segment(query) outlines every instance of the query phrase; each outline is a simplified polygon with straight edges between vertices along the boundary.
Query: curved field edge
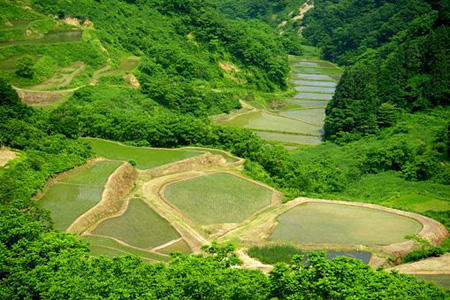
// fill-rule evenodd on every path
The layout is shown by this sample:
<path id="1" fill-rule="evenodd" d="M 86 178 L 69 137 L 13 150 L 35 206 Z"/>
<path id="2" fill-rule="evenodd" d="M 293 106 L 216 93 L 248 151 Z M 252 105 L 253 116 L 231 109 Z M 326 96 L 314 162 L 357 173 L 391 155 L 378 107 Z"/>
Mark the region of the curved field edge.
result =
<path id="1" fill-rule="evenodd" d="M 147 250 L 166 244 L 176 239 L 181 238 L 180 234 L 172 227 L 168 221 L 163 218 L 147 205 L 145 202 L 138 198 L 134 198 L 127 201 L 127 207 L 122 215 L 104 220 L 96 226 L 96 228 L 91 232 L 95 235 L 108 236 L 124 242 L 134 247 Z"/>
<path id="2" fill-rule="evenodd" d="M 85 164 L 68 171 L 62 173 L 49 180 L 43 190 L 35 196 L 35 200 L 44 208 L 50 210 L 55 221 L 55 226 L 61 230 L 69 230 L 72 223 L 94 207 L 100 202 L 105 190 L 104 182 L 111 176 L 120 164 L 116 162 L 97 160 L 90 160 Z M 83 177 L 85 173 L 89 176 L 87 178 Z"/>
<path id="3" fill-rule="evenodd" d="M 284 213 L 277 218 L 278 225 L 269 236 L 269 240 L 282 242 L 315 243 L 319 244 L 328 243 L 354 244 L 373 245 L 385 245 L 402 242 L 406 241 L 405 236 L 419 233 L 422 228 L 422 224 L 414 219 L 378 210 L 360 207 L 327 203 L 317 203 L 309 202 L 297 206 Z"/>
<path id="4" fill-rule="evenodd" d="M 176 207 L 184 214 L 191 218 L 200 224 L 205 225 L 228 223 L 240 223 L 248 217 L 270 205 L 273 192 L 270 190 L 255 184 L 242 178 L 226 172 L 216 172 L 180 181 L 165 186 L 163 194 L 164 199 Z"/>
<path id="5" fill-rule="evenodd" d="M 88 137 L 82 139 L 91 142 L 98 156 L 110 159 L 125 161 L 136 160 L 136 167 L 144 171 L 159 168 L 167 168 L 169 165 L 201 156 L 208 153 L 215 155 L 219 155 L 224 158 L 226 163 L 233 163 L 237 165 L 243 164 L 244 160 L 224 150 L 201 147 L 187 147 L 175 148 L 139 147 L 126 145 L 122 143 L 103 139 L 93 138 L 86 138 Z M 163 155 L 167 153 L 167 157 Z"/>
<path id="6" fill-rule="evenodd" d="M 447 238 L 449 234 L 445 227 L 436 221 L 418 214 L 398 210 L 372 204 L 341 201 L 306 198 L 297 198 L 286 203 L 275 207 L 261 214 L 250 222 L 243 222 L 241 226 L 229 232 L 220 238 L 221 241 L 226 242 L 232 241 L 247 244 L 259 244 L 267 240 L 270 234 L 277 224 L 277 217 L 297 206 L 301 204 L 310 202 L 323 203 L 330 203 L 362 207 L 388 212 L 408 217 L 419 221 L 423 226 L 418 235 L 434 245 L 438 245 Z M 414 247 L 414 241 L 407 241 L 405 242 L 382 246 L 372 245 L 365 245 L 364 248 L 368 249 L 372 249 L 377 252 L 392 254 L 397 256 L 401 256 L 408 252 L 412 251 Z M 302 244 L 302 247 L 309 249 L 345 249 L 362 247 L 360 245 L 340 244 Z"/>

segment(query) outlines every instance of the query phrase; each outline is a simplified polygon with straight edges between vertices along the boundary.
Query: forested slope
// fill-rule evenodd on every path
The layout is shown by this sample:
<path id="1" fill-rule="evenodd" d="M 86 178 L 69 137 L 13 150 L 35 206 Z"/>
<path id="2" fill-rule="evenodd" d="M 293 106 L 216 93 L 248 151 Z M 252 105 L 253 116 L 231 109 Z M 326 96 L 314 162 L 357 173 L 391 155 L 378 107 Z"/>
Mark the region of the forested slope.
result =
<path id="1" fill-rule="evenodd" d="M 109 48 L 143 57 L 138 76 L 144 94 L 166 107 L 174 109 L 184 113 L 189 112 L 198 115 L 210 113 L 218 113 L 240 107 L 237 96 L 231 92 L 220 90 L 225 87 L 238 87 L 243 85 L 263 91 L 285 90 L 288 71 L 286 53 L 276 35 L 271 34 L 268 26 L 260 22 L 249 23 L 240 21 L 232 21 L 224 17 L 204 1 L 139 1 L 127 2 L 118 0 L 109 2 L 85 1 L 70 2 L 64 1 L 39 1 L 38 6 L 42 12 L 54 14 L 62 18 L 67 16 L 74 17 L 87 18 L 94 23 L 100 40 Z"/>
<path id="2" fill-rule="evenodd" d="M 324 57 L 350 66 L 343 75 L 333 100 L 328 107 L 325 129 L 327 139 L 344 142 L 357 139 L 365 135 L 377 133 L 380 129 L 394 125 L 397 110 L 409 112 L 428 110 L 438 106 L 445 106 L 449 104 L 450 90 L 450 38 L 449 15 L 450 6 L 448 1 L 379 1 L 371 3 L 363 3 L 359 1 L 346 1 L 332 2 L 319 0 L 315 2 L 316 9 L 306 18 L 307 27 L 304 33 L 309 40 L 323 50 Z"/>
<path id="3" fill-rule="evenodd" d="M 288 71 L 286 51 L 272 27 L 255 20 L 248 22 L 227 19 L 212 6 L 202 1 L 52 1 L 26 2 L 42 14 L 56 15 L 58 19 L 68 16 L 91 20 L 95 27 L 95 34 L 107 51 L 99 62 L 96 55 L 102 51 L 88 42 L 84 45 L 94 52 L 73 51 L 80 57 L 69 59 L 85 59 L 85 54 L 100 66 L 107 59 L 116 60 L 125 55 L 135 55 L 143 58 L 137 76 L 142 85 L 142 91 L 106 82 L 78 89 L 69 100 L 57 108 L 49 111 L 30 108 L 21 103 L 16 93 L 7 82 L 0 81 L 0 145 L 13 148 L 20 153 L 19 158 L 0 170 L 0 297 L 7 299 L 41 298 L 48 299 L 91 298 L 206 299 L 327 299 L 370 298 L 409 299 L 445 299 L 449 295 L 435 286 L 409 276 L 372 269 L 355 260 L 345 258 L 329 261 L 322 255 L 311 255 L 305 268 L 297 259 L 290 265 L 279 264 L 268 277 L 258 271 L 230 268 L 237 263 L 232 247 L 222 248 L 212 245 L 203 256 L 175 255 L 167 265 L 151 265 L 135 257 L 107 258 L 90 258 L 88 246 L 74 236 L 54 231 L 48 215 L 31 200 L 52 176 L 81 164 L 94 155 L 88 144 L 80 140 L 79 136 L 100 137 L 144 146 L 175 147 L 185 145 L 206 145 L 226 149 L 247 159 L 246 168 L 247 173 L 276 187 L 292 197 L 301 194 L 338 194 L 347 189 L 350 183 L 358 183 L 362 170 L 373 175 L 380 169 L 389 171 L 389 161 L 383 166 L 374 165 L 377 156 L 385 155 L 381 146 L 375 154 L 369 151 L 363 164 L 344 160 L 348 167 L 340 167 L 335 160 L 320 161 L 319 154 L 313 153 L 310 160 L 296 158 L 278 145 L 268 145 L 248 130 L 214 127 L 205 115 L 225 111 L 239 106 L 238 97 L 248 92 L 285 90 Z M 423 117 L 438 128 L 443 127 L 441 120 L 432 115 Z M 38 49 L 46 56 L 61 46 L 53 46 Z M 14 45 L 10 53 L 14 55 L 29 48 Z M 437 143 L 441 152 L 448 147 L 444 136 Z M 421 150 L 420 145 L 412 144 L 410 158 Z M 442 185 L 438 185 L 444 198 L 448 192 Z M 400 134 L 395 128 L 385 136 Z M 359 188 L 352 199 L 360 199 Z M 430 182 L 423 182 L 431 191 Z"/>

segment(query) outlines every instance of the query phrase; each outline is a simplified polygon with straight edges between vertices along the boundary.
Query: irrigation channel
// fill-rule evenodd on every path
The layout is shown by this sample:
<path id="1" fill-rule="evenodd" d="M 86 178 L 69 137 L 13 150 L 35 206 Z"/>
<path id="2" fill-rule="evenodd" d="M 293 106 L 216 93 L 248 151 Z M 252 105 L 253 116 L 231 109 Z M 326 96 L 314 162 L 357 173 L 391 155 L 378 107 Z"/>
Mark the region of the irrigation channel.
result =
<path id="1" fill-rule="evenodd" d="M 281 142 L 288 148 L 296 148 L 300 145 L 308 144 L 312 145 L 321 143 L 325 114 L 325 108 L 334 95 L 335 89 L 340 77 L 342 70 L 333 64 L 315 57 L 298 57 L 290 56 L 291 74 L 290 83 L 297 93 L 291 97 L 279 100 L 268 100 L 270 109 L 251 109 L 247 107 L 240 112 L 228 115 L 219 116 L 213 119 L 218 125 L 240 127 L 251 129 L 263 139 L 267 141 Z M 245 103 L 251 105 L 253 103 Z"/>

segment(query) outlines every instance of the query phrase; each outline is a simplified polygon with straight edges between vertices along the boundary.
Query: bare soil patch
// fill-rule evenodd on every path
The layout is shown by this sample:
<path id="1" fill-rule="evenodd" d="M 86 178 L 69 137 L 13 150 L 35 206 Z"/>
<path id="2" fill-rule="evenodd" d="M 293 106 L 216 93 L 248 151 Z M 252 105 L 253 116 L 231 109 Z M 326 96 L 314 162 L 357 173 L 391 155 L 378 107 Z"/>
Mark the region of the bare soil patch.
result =
<path id="1" fill-rule="evenodd" d="M 0 148 L 0 167 L 4 167 L 7 163 L 15 158 L 16 158 L 17 154 L 9 149 L 7 148 Z"/>
<path id="2" fill-rule="evenodd" d="M 58 91 L 40 91 L 28 90 L 16 88 L 17 92 L 24 103 L 31 105 L 47 105 L 52 104 L 62 99 L 77 89 L 70 90 Z"/>

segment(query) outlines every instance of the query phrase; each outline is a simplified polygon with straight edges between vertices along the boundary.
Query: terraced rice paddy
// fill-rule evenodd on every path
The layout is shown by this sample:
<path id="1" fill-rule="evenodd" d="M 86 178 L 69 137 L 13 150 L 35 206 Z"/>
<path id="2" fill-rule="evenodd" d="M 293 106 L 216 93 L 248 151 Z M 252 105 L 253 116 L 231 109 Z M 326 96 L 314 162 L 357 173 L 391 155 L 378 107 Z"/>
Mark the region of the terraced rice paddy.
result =
<path id="1" fill-rule="evenodd" d="M 103 161 L 105 162 L 99 162 L 90 168 L 75 174 L 71 177 L 65 179 L 55 184 L 50 186 L 48 190 L 39 202 L 43 208 L 49 210 L 55 223 L 55 227 L 62 231 L 67 230 L 72 223 L 79 217 L 97 204 L 101 199 L 104 186 L 108 178 L 121 163 L 118 162 Z"/>
<path id="2" fill-rule="evenodd" d="M 116 69 L 103 72 L 102 71 L 99 75 L 100 77 L 105 76 L 118 76 L 131 72 L 136 69 L 139 65 L 141 61 L 141 58 L 132 56 L 133 57 L 128 57 L 122 60 L 120 64 Z"/>
<path id="3" fill-rule="evenodd" d="M 22 55 L 15 55 L 8 58 L 4 59 L 0 61 L 0 71 L 11 71 L 16 69 L 17 67 L 17 62 L 20 57 L 22 57 Z M 36 56 L 33 56 L 34 61 L 36 62 L 38 58 L 37 54 Z"/>
<path id="4" fill-rule="evenodd" d="M 335 81 L 335 77 L 334 79 L 331 75 L 313 74 L 295 73 L 293 76 L 293 78 L 298 79 L 304 79 L 318 81 L 331 81 L 331 82 Z"/>
<path id="5" fill-rule="evenodd" d="M 289 100 L 286 100 L 286 102 L 293 104 L 295 104 L 299 106 L 303 109 L 316 108 L 322 108 L 323 112 L 328 104 L 328 101 L 320 100 L 308 100 L 293 99 Z"/>
<path id="6" fill-rule="evenodd" d="M 256 131 L 254 132 L 264 140 L 271 141 L 277 141 L 286 143 L 291 144 L 306 144 L 313 145 L 318 144 L 322 141 L 321 140 L 320 136 L 310 136 L 298 134 L 290 134 L 275 132 L 270 132 Z M 297 147 L 293 147 L 292 149 L 297 149 Z"/>
<path id="7" fill-rule="evenodd" d="M 253 247 L 249 249 L 248 254 L 264 263 L 270 264 L 274 264 L 280 262 L 289 263 L 294 255 L 303 255 L 307 256 L 309 252 L 301 250 L 295 247 L 287 245 L 278 245 L 274 246 Z M 360 259 L 363 263 L 368 264 L 371 257 L 371 253 L 363 251 L 349 251 L 351 250 L 343 251 L 327 250 L 326 252 L 327 258 L 331 260 L 339 256 L 351 257 L 352 258 Z"/>
<path id="8" fill-rule="evenodd" d="M 325 117 L 325 111 L 322 109 L 301 109 L 297 110 L 292 110 L 284 112 L 281 112 L 280 115 L 295 118 L 306 121 L 319 127 L 324 123 Z"/>
<path id="9" fill-rule="evenodd" d="M 298 86 L 294 88 L 298 91 L 302 91 L 308 93 L 318 93 L 331 94 L 335 92 L 335 88 L 331 87 L 312 86 Z"/>
<path id="10" fill-rule="evenodd" d="M 422 279 L 426 281 L 433 282 L 439 286 L 445 289 L 450 290 L 450 274 L 414 274 L 415 277 Z"/>
<path id="11" fill-rule="evenodd" d="M 302 99 L 319 100 L 331 100 L 332 98 L 332 94 L 318 93 L 300 93 L 296 95 L 295 94 L 294 98 L 298 99 Z"/>
<path id="12" fill-rule="evenodd" d="M 227 173 L 216 173 L 208 175 L 202 176 L 175 183 L 168 186 L 165 191 L 166 200 L 177 208 L 186 216 L 200 224 L 205 225 L 227 223 L 236 223 L 241 222 L 253 214 L 267 206 L 271 203 L 272 191 L 266 188 L 244 179 Z"/>
<path id="13" fill-rule="evenodd" d="M 106 220 L 99 224 L 93 233 L 96 235 L 111 237 L 123 241 L 129 245 L 143 249 L 150 249 L 181 237 L 179 233 L 172 227 L 168 221 L 163 218 L 146 204 L 142 199 L 131 199 L 129 203 L 126 211 L 123 215 Z"/>
<path id="14" fill-rule="evenodd" d="M 119 143 L 103 140 L 86 138 L 91 142 L 94 150 L 98 156 L 110 159 L 124 161 L 135 160 L 137 168 L 142 170 L 154 168 L 163 165 L 190 158 L 203 154 L 205 152 L 190 150 L 184 150 L 176 149 L 172 150 L 168 149 L 162 149 L 134 147 L 124 145 Z"/>
<path id="15" fill-rule="evenodd" d="M 405 241 L 405 235 L 418 234 L 423 226 L 415 220 L 402 216 L 378 210 L 360 207 L 337 204 L 321 203 L 307 203 L 298 206 L 278 217 L 279 224 L 268 239 L 278 241 L 323 244 L 361 244 L 370 245 L 375 244 L 384 245 L 396 243 Z"/>
<path id="16" fill-rule="evenodd" d="M 83 31 L 79 30 L 59 30 L 57 31 L 51 31 L 46 34 L 41 38 L 35 39 L 31 39 L 19 41 L 4 42 L 0 43 L 0 46 L 25 45 L 32 44 L 43 44 L 62 43 L 77 42 L 81 42 L 82 36 Z"/>
<path id="17" fill-rule="evenodd" d="M 241 115 L 228 122 L 227 125 L 252 129 L 260 131 L 270 131 L 281 133 L 289 133 L 319 136 L 319 127 L 311 125 L 300 121 L 282 117 L 277 115 L 264 112 L 255 112 L 257 113 L 252 113 Z"/>
<path id="18" fill-rule="evenodd" d="M 297 80 L 293 79 L 295 80 L 291 80 L 291 84 L 292 83 L 301 90 L 301 87 L 322 86 L 320 87 L 336 87 L 337 83 L 336 82 L 322 81 L 315 81 L 301 80 Z"/>
<path id="19" fill-rule="evenodd" d="M 141 257 L 145 259 L 161 261 L 169 260 L 169 257 L 163 255 L 159 255 L 155 253 L 130 247 L 125 246 L 114 240 L 110 238 L 91 235 L 86 236 L 82 238 L 90 243 L 91 256 L 95 256 L 106 255 L 104 256 L 114 257 L 124 255 L 136 255 Z"/>
<path id="20" fill-rule="evenodd" d="M 191 253 L 191 250 L 188 244 L 182 239 L 180 239 L 180 240 L 163 248 L 158 249 L 157 252 L 160 253 L 169 255 L 170 254 L 173 252 L 181 252 L 185 254 L 187 254 Z"/>
<path id="21" fill-rule="evenodd" d="M 317 144 L 321 142 L 322 129 L 325 117 L 325 109 L 334 94 L 342 70 L 329 62 L 323 61 L 316 57 L 291 57 L 291 66 L 292 70 L 291 81 L 294 88 L 298 93 L 289 99 L 284 99 L 285 107 L 280 111 L 275 111 L 279 116 L 262 111 L 240 115 L 234 118 L 224 121 L 216 121 L 220 125 L 249 128 L 259 135 L 263 140 L 281 142 L 287 147 L 304 144 Z M 309 53 L 314 53 L 318 52 L 313 49 Z"/>

